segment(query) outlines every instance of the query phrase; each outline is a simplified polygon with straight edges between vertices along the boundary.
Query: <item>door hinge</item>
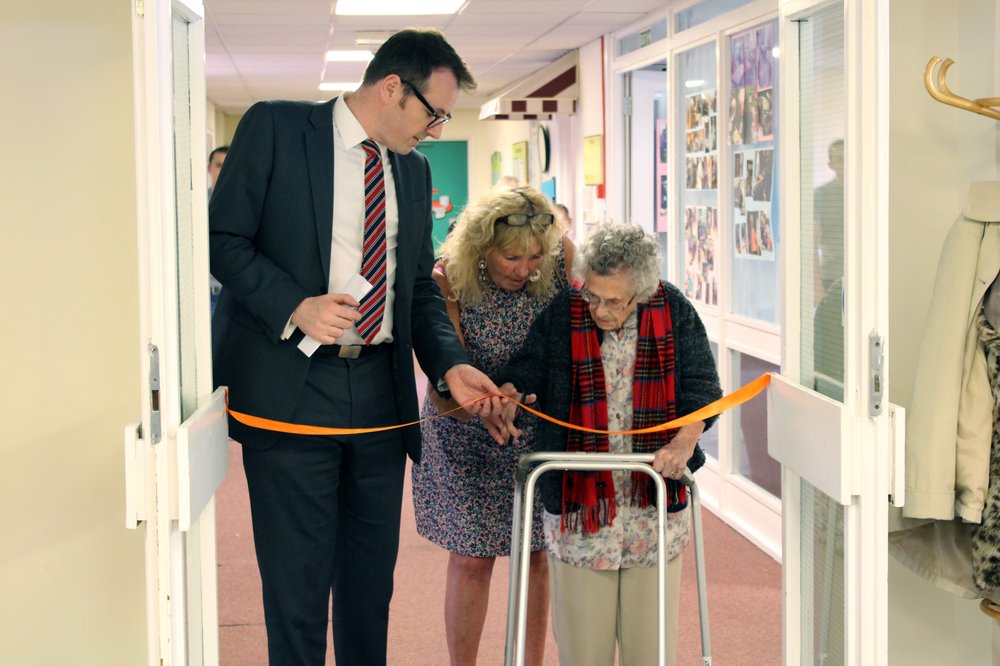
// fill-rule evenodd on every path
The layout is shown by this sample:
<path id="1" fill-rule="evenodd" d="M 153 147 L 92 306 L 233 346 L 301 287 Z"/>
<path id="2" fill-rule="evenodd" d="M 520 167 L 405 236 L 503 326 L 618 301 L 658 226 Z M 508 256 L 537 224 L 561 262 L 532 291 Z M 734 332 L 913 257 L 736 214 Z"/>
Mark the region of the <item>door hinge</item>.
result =
<path id="1" fill-rule="evenodd" d="M 148 345 L 149 359 L 150 420 L 150 429 L 149 438 L 152 445 L 159 444 L 161 438 L 160 388 L 158 348 L 150 342 Z"/>
<path id="2" fill-rule="evenodd" d="M 869 335 L 869 350 L 870 402 L 869 415 L 873 417 L 878 416 L 882 413 L 884 397 L 884 370 L 883 366 L 884 358 L 884 339 L 874 332 Z"/>
<path id="3" fill-rule="evenodd" d="M 134 4 L 135 8 L 136 15 L 140 17 L 144 17 L 144 4 L 145 0 L 135 0 Z"/>
<path id="4" fill-rule="evenodd" d="M 624 98 L 624 116 L 631 116 L 633 112 L 633 99 L 630 95 Z"/>

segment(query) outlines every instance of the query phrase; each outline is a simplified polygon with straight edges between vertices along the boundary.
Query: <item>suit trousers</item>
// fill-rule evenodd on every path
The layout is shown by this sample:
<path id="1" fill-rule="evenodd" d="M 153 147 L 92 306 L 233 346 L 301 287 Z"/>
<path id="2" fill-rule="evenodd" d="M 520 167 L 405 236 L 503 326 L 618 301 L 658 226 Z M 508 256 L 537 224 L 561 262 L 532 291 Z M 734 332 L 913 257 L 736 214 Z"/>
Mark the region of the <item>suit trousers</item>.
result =
<path id="1" fill-rule="evenodd" d="M 549 554 L 549 576 L 552 605 L 552 622 L 561 666 L 612 666 L 615 662 L 615 647 L 617 638 L 620 666 L 648 666 L 657 664 L 658 644 L 656 603 L 658 592 L 657 567 L 626 568 L 614 570 L 595 570 L 579 567 L 557 560 Z M 666 563 L 666 615 L 667 666 L 676 664 L 682 555 Z"/>
<path id="2" fill-rule="evenodd" d="M 397 557 L 405 458 L 404 444 L 398 430 L 372 434 L 335 436 L 281 436 L 274 445 L 263 449 L 243 446 L 243 457 L 249 490 L 255 545 L 262 583 L 270 665 L 321 666 L 325 662 L 327 627 L 332 592 L 334 650 L 339 666 L 385 664 L 389 605 L 393 588 L 393 571 Z M 371 427 L 399 424 L 392 376 L 392 353 L 387 351 L 353 360 L 317 353 L 313 358 L 307 381 L 296 407 L 295 424 L 347 427 Z"/>

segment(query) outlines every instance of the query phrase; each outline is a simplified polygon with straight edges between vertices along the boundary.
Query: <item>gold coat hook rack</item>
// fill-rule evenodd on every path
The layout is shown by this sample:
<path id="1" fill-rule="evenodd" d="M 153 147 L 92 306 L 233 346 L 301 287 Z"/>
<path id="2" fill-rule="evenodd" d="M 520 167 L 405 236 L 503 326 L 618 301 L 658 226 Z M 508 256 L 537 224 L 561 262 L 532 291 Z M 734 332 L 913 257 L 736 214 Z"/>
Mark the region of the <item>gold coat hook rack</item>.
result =
<path id="1" fill-rule="evenodd" d="M 935 56 L 929 60 L 924 73 L 924 84 L 929 94 L 937 101 L 962 109 L 998 120 L 1000 120 L 1000 109 L 996 108 L 1000 105 L 1000 97 L 982 98 L 972 100 L 953 94 L 946 83 L 946 75 L 948 70 L 954 62 L 951 58 L 945 59 Z"/>

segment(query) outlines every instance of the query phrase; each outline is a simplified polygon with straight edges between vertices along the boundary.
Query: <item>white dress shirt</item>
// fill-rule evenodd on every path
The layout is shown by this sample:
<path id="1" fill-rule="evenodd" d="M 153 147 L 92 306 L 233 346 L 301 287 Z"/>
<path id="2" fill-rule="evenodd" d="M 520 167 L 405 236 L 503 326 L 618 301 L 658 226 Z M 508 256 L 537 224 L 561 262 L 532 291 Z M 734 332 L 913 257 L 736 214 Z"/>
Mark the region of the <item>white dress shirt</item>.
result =
<path id="1" fill-rule="evenodd" d="M 328 283 L 328 293 L 343 293 L 343 286 L 361 271 L 365 213 L 364 180 L 365 150 L 361 144 L 368 136 L 342 97 L 335 101 L 333 110 L 334 194 L 330 272 Z M 399 217 L 391 165 L 387 157 L 387 149 L 379 144 L 384 174 L 387 256 L 386 261 L 386 291 L 385 310 L 380 330 L 371 344 L 379 344 L 392 341 L 394 290 Z M 337 340 L 337 344 L 348 345 L 366 344 L 352 326 Z M 290 320 L 281 339 L 287 339 L 297 328 Z"/>

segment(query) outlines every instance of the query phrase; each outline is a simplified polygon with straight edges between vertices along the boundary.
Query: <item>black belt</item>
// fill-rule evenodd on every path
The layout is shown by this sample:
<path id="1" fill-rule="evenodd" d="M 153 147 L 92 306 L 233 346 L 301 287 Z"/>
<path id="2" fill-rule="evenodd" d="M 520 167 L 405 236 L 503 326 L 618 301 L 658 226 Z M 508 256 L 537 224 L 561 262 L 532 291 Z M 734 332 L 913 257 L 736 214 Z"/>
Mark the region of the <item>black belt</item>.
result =
<path id="1" fill-rule="evenodd" d="M 339 345 L 335 344 L 325 345 L 321 345 L 315 353 L 347 359 L 355 359 L 380 353 L 388 350 L 392 347 L 391 343 L 373 345 Z"/>

